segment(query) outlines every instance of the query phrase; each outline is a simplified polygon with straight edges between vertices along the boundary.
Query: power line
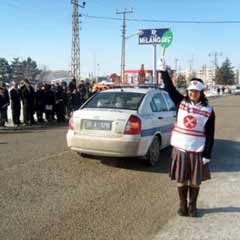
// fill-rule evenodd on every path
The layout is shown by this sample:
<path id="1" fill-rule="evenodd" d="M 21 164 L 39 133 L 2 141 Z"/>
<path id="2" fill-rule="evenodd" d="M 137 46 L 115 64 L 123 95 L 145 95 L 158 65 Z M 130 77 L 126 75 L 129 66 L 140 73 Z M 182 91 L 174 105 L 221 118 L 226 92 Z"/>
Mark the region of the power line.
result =
<path id="1" fill-rule="evenodd" d="M 139 22 L 150 22 L 155 23 L 153 22 L 166 23 L 186 24 L 240 24 L 240 20 L 226 20 L 222 21 L 216 20 L 210 21 L 206 21 L 198 20 L 200 21 L 186 20 L 182 20 L 158 19 L 142 19 L 130 18 L 126 18 L 126 21 Z M 39 6 L 38 8 L 26 6 L 22 6 L 22 3 L 21 5 L 16 1 L 13 2 L 3 2 L 3 7 L 5 3 L 6 5 L 4 6 L 14 7 L 16 8 L 39 12 Z M 113 17 L 103 16 L 97 16 L 84 14 L 83 16 L 87 18 L 109 20 L 122 21 L 122 18 Z"/>
<path id="2" fill-rule="evenodd" d="M 112 17 L 97 16 L 92 16 L 85 14 L 83 14 L 84 17 L 89 18 L 99 19 L 112 20 L 117 20 L 117 21 L 121 20 L 122 22 L 122 18 Z"/>
<path id="3" fill-rule="evenodd" d="M 201 21 L 183 20 L 170 20 L 162 19 L 164 20 L 152 19 L 142 19 L 130 18 L 126 18 L 126 21 L 139 22 L 150 22 L 169 23 L 186 24 L 240 24 L 240 20 L 232 20 L 226 21 L 228 20 L 222 21 Z M 115 17 L 100 16 L 86 15 L 82 15 L 87 18 L 97 19 L 110 20 L 120 21 L 123 19 Z"/>

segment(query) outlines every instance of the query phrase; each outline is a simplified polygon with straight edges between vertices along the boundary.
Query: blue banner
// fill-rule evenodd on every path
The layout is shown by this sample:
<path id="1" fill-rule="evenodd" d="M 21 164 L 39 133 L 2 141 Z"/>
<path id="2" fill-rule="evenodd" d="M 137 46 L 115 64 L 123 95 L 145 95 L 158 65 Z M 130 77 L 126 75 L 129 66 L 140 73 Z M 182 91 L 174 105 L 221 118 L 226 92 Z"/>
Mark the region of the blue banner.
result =
<path id="1" fill-rule="evenodd" d="M 159 44 L 161 42 L 161 38 L 165 32 L 169 30 L 168 28 L 163 28 L 165 29 L 140 29 L 139 32 L 139 44 Z"/>

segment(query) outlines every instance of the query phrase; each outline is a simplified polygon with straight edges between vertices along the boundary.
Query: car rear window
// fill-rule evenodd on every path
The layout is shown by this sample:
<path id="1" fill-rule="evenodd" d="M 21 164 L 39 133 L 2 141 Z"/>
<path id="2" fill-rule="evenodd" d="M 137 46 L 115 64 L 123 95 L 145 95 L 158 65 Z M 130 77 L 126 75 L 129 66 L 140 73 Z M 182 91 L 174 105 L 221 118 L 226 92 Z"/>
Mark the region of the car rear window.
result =
<path id="1" fill-rule="evenodd" d="M 122 109 L 133 110 L 137 110 L 141 103 L 143 98 L 144 98 L 145 94 L 141 93 L 127 92 L 103 92 L 99 93 L 83 106 L 83 108 L 99 108 Z"/>

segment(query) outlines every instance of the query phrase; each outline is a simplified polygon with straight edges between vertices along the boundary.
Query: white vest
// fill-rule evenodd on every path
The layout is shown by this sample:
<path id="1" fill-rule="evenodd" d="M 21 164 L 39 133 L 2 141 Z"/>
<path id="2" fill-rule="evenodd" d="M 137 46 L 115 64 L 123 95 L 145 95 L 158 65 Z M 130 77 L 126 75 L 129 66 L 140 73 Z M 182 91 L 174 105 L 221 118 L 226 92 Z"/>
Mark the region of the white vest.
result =
<path id="1" fill-rule="evenodd" d="M 174 128 L 172 132 L 171 141 L 171 145 L 179 149 L 184 151 L 195 152 L 202 152 L 204 149 L 206 137 L 205 136 L 205 125 L 210 116 L 212 111 L 212 107 L 210 105 L 204 106 L 200 104 L 194 105 L 184 100 L 180 103 L 177 117 L 177 121 Z"/>

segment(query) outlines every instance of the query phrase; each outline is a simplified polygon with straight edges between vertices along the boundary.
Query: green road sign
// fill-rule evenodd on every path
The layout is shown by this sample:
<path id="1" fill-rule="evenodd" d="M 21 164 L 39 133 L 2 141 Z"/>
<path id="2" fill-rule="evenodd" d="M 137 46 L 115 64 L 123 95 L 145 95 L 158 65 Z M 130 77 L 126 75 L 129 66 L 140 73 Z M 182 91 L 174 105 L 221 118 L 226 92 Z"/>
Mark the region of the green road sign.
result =
<path id="1" fill-rule="evenodd" d="M 166 31 L 163 35 L 161 39 L 160 45 L 162 46 L 160 47 L 166 48 L 170 46 L 173 40 L 173 33 L 169 30 L 170 31 Z"/>

